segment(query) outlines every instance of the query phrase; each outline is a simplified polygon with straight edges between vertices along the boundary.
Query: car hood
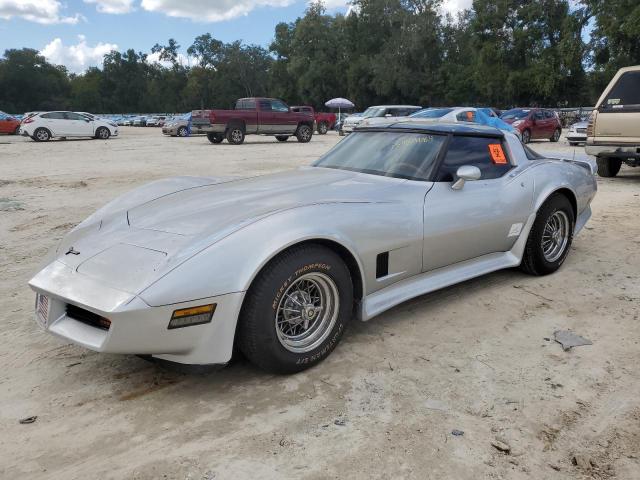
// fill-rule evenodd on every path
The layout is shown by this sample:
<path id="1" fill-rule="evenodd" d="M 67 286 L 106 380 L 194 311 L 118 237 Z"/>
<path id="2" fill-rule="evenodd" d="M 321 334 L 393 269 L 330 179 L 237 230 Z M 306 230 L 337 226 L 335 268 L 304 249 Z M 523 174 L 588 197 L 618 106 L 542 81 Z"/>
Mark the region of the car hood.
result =
<path id="1" fill-rule="evenodd" d="M 218 232 L 232 226 L 247 224 L 273 212 L 318 203 L 353 202 L 375 202 L 385 178 L 334 169 L 308 167 L 292 171 L 190 188 L 165 195 L 129 209 L 127 214 L 130 227 L 190 236 L 210 232 Z"/>
<path id="2" fill-rule="evenodd" d="M 244 227 L 285 210 L 326 203 L 367 203 L 380 202 L 382 191 L 399 186 L 404 180 L 325 168 L 305 167 L 294 171 L 242 179 L 179 178 L 151 184 L 112 202 L 113 207 L 103 215 L 99 211 L 65 236 L 47 265 L 62 264 L 68 269 L 100 283 L 135 295 L 190 258 Z M 132 206 L 122 207 L 131 198 L 141 199 Z"/>

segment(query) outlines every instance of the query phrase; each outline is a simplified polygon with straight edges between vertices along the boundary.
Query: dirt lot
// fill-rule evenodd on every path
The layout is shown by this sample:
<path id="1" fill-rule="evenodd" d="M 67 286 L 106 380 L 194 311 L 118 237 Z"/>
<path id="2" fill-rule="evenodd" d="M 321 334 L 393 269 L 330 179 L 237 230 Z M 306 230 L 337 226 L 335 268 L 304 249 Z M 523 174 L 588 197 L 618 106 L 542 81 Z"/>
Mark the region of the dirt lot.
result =
<path id="1" fill-rule="evenodd" d="M 119 139 L 62 141 L 39 144 L 23 138 L 0 136 L 0 406 L 0 478 L 120 479 L 367 478 L 499 479 L 640 478 L 640 308 L 640 169 L 624 168 L 617 179 L 600 179 L 592 221 L 575 241 L 565 266 L 552 276 L 536 278 L 514 271 L 503 271 L 415 299 L 365 323 L 354 323 L 331 358 L 312 370 L 291 377 L 269 376 L 240 361 L 221 371 L 200 376 L 169 372 L 136 357 L 98 354 L 64 343 L 40 331 L 32 319 L 34 296 L 26 284 L 45 253 L 69 229 L 111 198 L 155 178 L 177 175 L 254 175 L 308 164 L 340 139 L 335 134 L 314 137 L 310 144 L 278 143 L 272 138 L 250 137 L 244 146 L 212 145 L 204 138 L 163 138 L 157 129 L 123 128 Z M 565 353 L 553 339 L 554 330 L 571 329 L 594 342 Z M 538 151 L 574 151 L 565 144 L 533 143 Z M 497 441 L 510 445 L 508 455 L 491 445 Z M 18 419 L 36 415 L 35 424 L 19 424 Z M 451 435 L 454 429 L 465 431 L 463 436 Z"/>

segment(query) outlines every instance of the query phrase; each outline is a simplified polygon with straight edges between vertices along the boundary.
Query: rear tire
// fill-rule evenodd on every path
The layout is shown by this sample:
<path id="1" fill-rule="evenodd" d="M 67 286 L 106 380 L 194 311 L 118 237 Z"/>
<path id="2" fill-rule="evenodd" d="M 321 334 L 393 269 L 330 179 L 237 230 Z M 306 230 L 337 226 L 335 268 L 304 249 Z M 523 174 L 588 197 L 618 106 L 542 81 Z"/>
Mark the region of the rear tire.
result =
<path id="1" fill-rule="evenodd" d="M 19 132 L 20 128 L 21 127 L 17 126 L 14 131 L 13 134 L 15 135 L 19 135 Z"/>
<path id="2" fill-rule="evenodd" d="M 561 129 L 557 128 L 554 132 L 553 136 L 550 138 L 550 142 L 558 142 L 561 136 Z"/>
<path id="3" fill-rule="evenodd" d="M 220 134 L 213 133 L 209 133 L 208 132 L 207 137 L 210 142 L 214 144 L 219 144 L 224 140 L 224 136 Z"/>
<path id="4" fill-rule="evenodd" d="M 239 145 L 243 143 L 245 138 L 245 133 L 243 128 L 239 125 L 233 125 L 228 128 L 226 135 L 227 141 L 231 144 L 235 145 Z"/>
<path id="5" fill-rule="evenodd" d="M 45 128 L 40 128 L 36 129 L 32 137 L 34 141 L 41 142 L 45 142 L 50 140 L 51 138 L 51 133 Z"/>
<path id="6" fill-rule="evenodd" d="M 319 135 L 325 135 L 328 131 L 328 126 L 327 122 L 321 122 L 318 124 L 317 131 Z"/>
<path id="7" fill-rule="evenodd" d="M 275 137 L 279 142 L 286 142 L 289 138 L 289 136 L 279 135 Z"/>
<path id="8" fill-rule="evenodd" d="M 575 223 L 575 218 L 572 205 L 566 196 L 562 194 L 554 194 L 544 202 L 538 211 L 527 241 L 520 269 L 531 275 L 544 275 L 552 273 L 559 269 L 567 257 L 572 242 Z"/>
<path id="9" fill-rule="evenodd" d="M 303 143 L 307 143 L 312 139 L 313 131 L 311 127 L 305 124 L 302 125 L 299 125 L 295 133 L 296 139 L 297 137 L 298 142 Z"/>
<path id="10" fill-rule="evenodd" d="M 597 172 L 600 177 L 615 177 L 621 169 L 622 161 L 621 159 L 613 157 L 596 157 L 597 167 Z"/>
<path id="11" fill-rule="evenodd" d="M 310 244 L 295 247 L 281 254 L 270 262 L 254 281 L 246 295 L 239 319 L 238 346 L 247 359 L 263 370 L 274 373 L 295 373 L 315 365 L 325 359 L 338 344 L 351 318 L 353 310 L 353 287 L 349 270 L 339 256 L 331 250 L 319 245 Z"/>

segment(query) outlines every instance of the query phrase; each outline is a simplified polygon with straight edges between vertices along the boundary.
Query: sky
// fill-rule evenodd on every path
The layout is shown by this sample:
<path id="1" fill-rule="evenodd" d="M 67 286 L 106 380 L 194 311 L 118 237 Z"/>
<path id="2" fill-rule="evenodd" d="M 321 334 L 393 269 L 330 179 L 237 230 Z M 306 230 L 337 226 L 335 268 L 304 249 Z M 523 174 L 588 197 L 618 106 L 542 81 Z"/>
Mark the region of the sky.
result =
<path id="1" fill-rule="evenodd" d="M 225 42 L 239 40 L 267 47 L 272 40 L 276 23 L 290 22 L 302 15 L 308 4 L 308 0 L 0 0 L 0 54 L 7 49 L 28 47 L 38 50 L 52 63 L 65 65 L 72 72 L 80 73 L 90 66 L 100 66 L 103 55 L 114 49 L 122 51 L 131 48 L 148 54 L 155 43 L 165 44 L 170 37 L 176 39 L 181 46 L 185 64 L 189 62 L 185 51 L 196 36 L 205 33 Z M 453 13 L 470 6 L 472 0 L 443 0 L 443 10 Z M 348 0 L 324 0 L 329 13 L 348 12 Z"/>

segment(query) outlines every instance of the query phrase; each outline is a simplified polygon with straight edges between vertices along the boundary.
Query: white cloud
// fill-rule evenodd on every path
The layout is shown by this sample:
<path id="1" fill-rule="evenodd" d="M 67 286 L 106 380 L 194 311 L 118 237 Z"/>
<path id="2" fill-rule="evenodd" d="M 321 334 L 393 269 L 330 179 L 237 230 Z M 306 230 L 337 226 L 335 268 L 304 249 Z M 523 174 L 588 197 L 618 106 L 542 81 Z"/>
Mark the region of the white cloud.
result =
<path id="1" fill-rule="evenodd" d="M 332 9 L 339 8 L 348 7 L 350 8 L 348 4 L 348 0 L 324 0 L 324 4 L 327 9 Z"/>
<path id="2" fill-rule="evenodd" d="M 113 50 L 117 50 L 118 46 L 115 44 L 100 42 L 94 46 L 87 45 L 85 35 L 78 35 L 78 44 L 65 46 L 60 38 L 56 38 L 44 47 L 40 52 L 49 62 L 67 67 L 69 71 L 80 73 L 86 70 L 88 67 L 101 65 L 103 60 L 103 56 Z"/>
<path id="3" fill-rule="evenodd" d="M 60 11 L 62 7 L 61 1 L 55 0 L 0 0 L 0 19 L 9 20 L 14 17 L 42 24 L 56 24 L 60 23 L 71 24 L 76 24 L 83 18 L 79 13 L 72 16 L 63 16 Z"/>
<path id="4" fill-rule="evenodd" d="M 194 21 L 205 22 L 214 22 L 227 20 L 247 14 L 255 8 L 264 6 L 281 7 L 291 5 L 296 0 L 142 0 L 141 4 L 142 8 L 148 11 L 163 13 L 168 16 L 173 17 L 189 18 Z"/>
<path id="5" fill-rule="evenodd" d="M 154 53 L 149 53 L 146 60 L 150 63 L 158 63 L 163 66 L 168 68 L 172 66 L 171 62 L 160 60 L 160 52 Z M 180 65 L 187 66 L 197 63 L 198 57 L 190 57 L 181 53 L 178 53 L 177 61 Z"/>
<path id="6" fill-rule="evenodd" d="M 84 0 L 85 3 L 90 4 L 96 4 L 96 8 L 98 12 L 102 13 L 111 14 L 121 14 L 128 13 L 133 11 L 133 0 Z"/>
<path id="7" fill-rule="evenodd" d="M 452 14 L 454 17 L 459 12 L 472 6 L 472 0 L 443 0 L 441 9 L 442 7 L 443 12 Z"/>

